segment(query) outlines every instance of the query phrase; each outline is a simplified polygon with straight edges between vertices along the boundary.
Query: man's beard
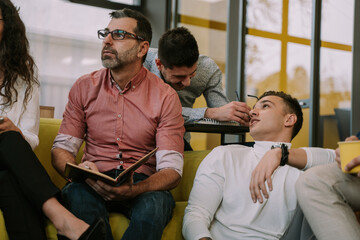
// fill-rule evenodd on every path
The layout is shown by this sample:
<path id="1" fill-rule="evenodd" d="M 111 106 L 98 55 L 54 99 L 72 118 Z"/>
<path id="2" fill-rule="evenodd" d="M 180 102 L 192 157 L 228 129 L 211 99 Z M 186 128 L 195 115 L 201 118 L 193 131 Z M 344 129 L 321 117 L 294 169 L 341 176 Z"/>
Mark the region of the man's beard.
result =
<path id="1" fill-rule="evenodd" d="M 134 47 L 130 49 L 123 53 L 121 57 L 118 55 L 120 54 L 113 49 L 104 47 L 106 48 L 102 49 L 104 50 L 111 51 L 112 54 L 114 54 L 115 58 L 108 56 L 103 56 L 103 51 L 102 52 L 101 61 L 102 59 L 102 64 L 105 68 L 114 69 L 120 69 L 136 60 L 136 55 L 134 51 L 136 51 L 137 47 L 138 46 L 134 46 Z"/>

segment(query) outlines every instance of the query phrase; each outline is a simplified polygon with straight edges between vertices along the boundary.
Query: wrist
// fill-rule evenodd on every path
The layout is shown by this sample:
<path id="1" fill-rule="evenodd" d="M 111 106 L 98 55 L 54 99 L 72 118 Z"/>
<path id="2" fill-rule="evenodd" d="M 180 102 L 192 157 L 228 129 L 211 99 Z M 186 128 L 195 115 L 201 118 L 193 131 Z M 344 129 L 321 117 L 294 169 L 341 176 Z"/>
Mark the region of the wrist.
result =
<path id="1" fill-rule="evenodd" d="M 204 118 L 208 118 L 215 119 L 214 113 L 214 111 L 215 113 L 214 108 L 207 108 L 204 115 Z"/>
<path id="2" fill-rule="evenodd" d="M 275 156 L 274 159 L 276 159 L 276 165 L 279 166 L 280 166 L 282 153 L 281 150 L 281 148 L 272 148 L 271 151 Z"/>
<path id="3" fill-rule="evenodd" d="M 271 147 L 271 149 L 275 150 L 278 149 L 278 154 L 280 154 L 280 157 L 277 159 L 280 159 L 280 161 L 279 165 L 282 166 L 286 165 L 288 163 L 288 159 L 289 155 L 288 146 L 286 144 L 280 143 L 281 144 L 276 144 Z"/>

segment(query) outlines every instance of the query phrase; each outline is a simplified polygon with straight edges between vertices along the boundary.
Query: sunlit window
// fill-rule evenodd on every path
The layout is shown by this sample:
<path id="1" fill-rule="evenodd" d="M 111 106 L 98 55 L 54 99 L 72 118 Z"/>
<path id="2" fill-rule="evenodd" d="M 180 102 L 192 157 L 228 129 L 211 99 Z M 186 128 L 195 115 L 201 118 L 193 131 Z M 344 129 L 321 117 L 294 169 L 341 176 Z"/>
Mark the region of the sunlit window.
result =
<path id="1" fill-rule="evenodd" d="M 267 90 L 281 90 L 291 94 L 298 99 L 310 98 L 311 39 L 312 15 L 312 0 L 285 0 L 281 1 L 269 0 L 248 1 L 247 10 L 247 20 L 248 34 L 246 40 L 246 76 L 247 92 L 260 94 Z M 334 109 L 350 107 L 352 63 L 352 55 L 351 50 L 353 35 L 353 22 L 354 0 L 339 1 L 335 0 L 322 0 L 320 79 L 321 83 L 320 92 L 321 96 L 320 103 L 320 115 L 334 115 Z M 300 134 L 305 142 L 307 138 L 307 126 L 305 126 Z M 304 110 L 305 117 L 308 117 L 308 110 Z M 304 122 L 308 124 L 308 118 Z"/>

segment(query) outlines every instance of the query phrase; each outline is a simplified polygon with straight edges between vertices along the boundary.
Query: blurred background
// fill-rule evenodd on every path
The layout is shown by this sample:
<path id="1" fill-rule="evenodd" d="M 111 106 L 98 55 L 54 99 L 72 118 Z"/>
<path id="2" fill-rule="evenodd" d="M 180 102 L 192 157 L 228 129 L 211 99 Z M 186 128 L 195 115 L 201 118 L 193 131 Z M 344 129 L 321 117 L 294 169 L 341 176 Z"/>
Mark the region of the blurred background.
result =
<path id="1" fill-rule="evenodd" d="M 223 85 L 230 100 L 236 100 L 234 89 L 240 89 L 243 94 L 242 98 L 252 107 L 255 99 L 245 97 L 246 94 L 259 95 L 268 90 L 282 90 L 301 100 L 307 105 L 304 109 L 305 118 L 303 129 L 293 142 L 293 146 L 320 146 L 335 148 L 342 137 L 358 129 L 352 128 L 350 119 L 353 84 L 353 52 L 355 0 L 325 0 L 319 1 L 311 0 L 253 0 L 243 1 L 221 0 L 129 0 L 125 1 L 87 0 L 11 0 L 19 9 L 21 17 L 26 25 L 32 55 L 37 63 L 41 85 L 41 105 L 55 106 L 55 118 L 62 118 L 69 90 L 78 77 L 102 67 L 100 59 L 101 41 L 97 39 L 97 30 L 106 27 L 110 19 L 108 13 L 115 9 L 130 7 L 142 11 L 152 23 L 154 36 L 151 46 L 156 47 L 160 35 L 168 29 L 177 26 L 186 26 L 197 39 L 201 54 L 209 56 L 217 63 L 223 73 Z M 216 134 L 192 133 L 191 144 L 195 150 L 210 149 L 220 144 L 220 136 Z M 319 63 L 317 67 L 312 54 L 311 42 L 314 38 L 314 4 L 320 2 L 320 33 L 321 39 Z M 313 81 L 317 81 L 319 94 L 316 98 L 320 104 L 314 116 L 308 103 L 314 101 L 313 88 Z M 201 98 L 196 101 L 195 107 L 206 106 L 205 100 Z M 312 78 L 317 71 L 319 78 Z M 347 127 L 342 134 L 341 126 Z M 312 140 L 313 135 L 317 135 L 316 140 Z M 244 26 L 242 33 L 240 24 Z M 345 122 L 340 124 L 342 118 Z M 251 141 L 251 136 L 246 139 Z"/>

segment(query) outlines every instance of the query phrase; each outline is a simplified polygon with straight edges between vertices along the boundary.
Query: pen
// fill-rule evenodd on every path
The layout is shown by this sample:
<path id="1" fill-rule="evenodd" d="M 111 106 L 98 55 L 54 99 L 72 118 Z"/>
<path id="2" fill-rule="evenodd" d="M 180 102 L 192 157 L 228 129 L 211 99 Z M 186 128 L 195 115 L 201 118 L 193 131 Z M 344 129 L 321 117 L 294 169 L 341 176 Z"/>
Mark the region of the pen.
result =
<path id="1" fill-rule="evenodd" d="M 240 99 L 239 94 L 237 90 L 235 90 L 235 92 L 237 100 L 238 101 L 240 102 Z"/>
<path id="2" fill-rule="evenodd" d="M 257 96 L 248 94 L 247 96 L 250 97 L 256 98 L 258 101 L 259 99 Z"/>

